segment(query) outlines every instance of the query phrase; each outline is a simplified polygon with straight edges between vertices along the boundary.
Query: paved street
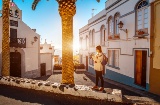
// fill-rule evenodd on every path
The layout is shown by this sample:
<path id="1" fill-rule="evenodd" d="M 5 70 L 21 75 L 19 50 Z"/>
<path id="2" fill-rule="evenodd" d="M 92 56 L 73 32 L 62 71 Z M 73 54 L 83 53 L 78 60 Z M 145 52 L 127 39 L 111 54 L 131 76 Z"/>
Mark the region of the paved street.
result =
<path id="1" fill-rule="evenodd" d="M 122 91 L 122 94 L 124 99 L 127 98 L 127 99 L 140 101 L 141 99 L 138 97 L 146 97 L 145 100 L 148 101 L 148 99 L 153 99 L 153 101 L 155 101 L 159 103 L 160 103 L 160 96 L 155 95 L 144 91 L 142 90 L 137 89 L 129 86 L 118 83 L 117 82 L 106 79 L 103 80 L 105 81 L 104 86 L 105 88 L 118 89 Z M 95 81 L 95 77 L 94 75 L 84 71 L 78 71 L 74 73 L 74 78 L 75 84 L 80 85 L 94 86 Z M 54 72 L 54 75 L 42 77 L 40 78 L 36 78 L 36 79 L 49 81 L 56 82 L 61 82 L 61 80 L 62 76 L 60 72 L 56 72 L 55 74 Z M 100 85 L 100 80 L 99 82 L 99 87 Z M 150 98 L 147 98 L 148 97 Z"/>
<path id="2" fill-rule="evenodd" d="M 81 71 L 77 71 L 74 75 L 74 78 L 75 84 L 80 85 L 94 86 L 95 84 L 95 77 L 86 72 Z M 131 91 L 129 91 L 116 85 L 114 85 L 110 83 L 105 81 L 104 86 L 106 88 L 118 89 L 122 90 L 123 95 L 129 95 L 136 96 L 140 96 L 140 95 L 135 93 Z M 55 75 L 48 76 L 37 78 L 35 79 L 42 80 L 56 82 L 61 82 L 61 80 L 62 76 L 60 72 L 56 72 L 56 73 L 53 74 Z M 100 79 L 99 81 L 99 87 L 100 85 Z"/>
<path id="3" fill-rule="evenodd" d="M 20 88 L 11 86 L 3 85 L 0 84 L 0 105 L 131 105 L 133 104 L 123 103 L 117 103 L 110 101 L 112 102 L 108 102 L 100 100 L 90 99 L 78 97 L 74 97 L 69 95 L 58 95 L 53 93 L 40 91 Z"/>
<path id="4" fill-rule="evenodd" d="M 14 87 L 4 85 L 0 85 L 0 105 L 61 105 L 56 103 L 59 103 L 55 101 L 57 100 L 54 99 L 54 97 L 52 97 L 52 94 L 43 92 L 41 91 L 37 91 L 26 89 Z"/>
<path id="5" fill-rule="evenodd" d="M 73 97 L 72 99 L 69 97 L 65 98 L 61 96 L 58 96 L 52 93 L 47 93 L 45 92 L 32 90 L 20 88 L 9 86 L 4 85 L 0 85 L 0 105 L 73 105 L 75 104 L 65 101 L 68 100 L 73 100 Z M 134 102 L 146 101 L 150 101 L 150 103 L 153 103 L 158 101 L 160 102 L 159 97 L 155 96 L 152 102 L 150 98 L 141 98 L 138 96 L 142 96 L 144 97 L 145 95 L 135 92 L 129 90 L 124 88 L 117 83 L 112 83 L 112 81 L 105 79 L 105 85 L 104 83 L 105 88 L 119 89 L 122 90 L 123 97 L 123 101 L 127 102 L 136 101 Z M 94 82 L 95 78 L 94 75 L 91 74 L 86 72 L 75 72 L 74 77 L 75 75 L 75 84 L 80 85 L 94 86 Z M 61 82 L 61 73 L 54 73 L 54 75 L 37 78 L 36 79 L 40 80 L 44 80 L 54 82 Z M 87 101 L 82 99 L 81 102 L 87 102 L 91 104 L 89 105 L 95 105 L 96 101 L 95 103 L 94 100 L 87 100 Z M 155 105 L 160 105 L 158 104 L 153 104 Z M 144 93 L 147 95 L 150 95 L 148 94 Z M 148 104 L 151 105 L 153 105 L 152 104 Z M 101 105 L 103 104 L 98 104 Z M 117 105 L 119 105 L 118 103 Z M 128 105 L 130 105 L 129 103 Z"/>

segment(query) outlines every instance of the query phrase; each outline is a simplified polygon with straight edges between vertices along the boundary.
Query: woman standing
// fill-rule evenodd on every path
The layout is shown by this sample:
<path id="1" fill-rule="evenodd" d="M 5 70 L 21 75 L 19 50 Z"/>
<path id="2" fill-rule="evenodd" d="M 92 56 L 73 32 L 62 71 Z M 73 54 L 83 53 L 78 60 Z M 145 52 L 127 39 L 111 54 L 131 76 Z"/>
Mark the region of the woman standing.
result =
<path id="1" fill-rule="evenodd" d="M 102 76 L 103 66 L 101 63 L 103 59 L 103 56 L 101 46 L 97 46 L 96 49 L 97 54 L 93 56 L 92 54 L 91 57 L 94 61 L 94 68 L 96 75 L 96 85 L 91 89 L 98 89 L 99 91 L 103 91 L 104 89 L 104 81 Z M 98 88 L 98 82 L 100 77 L 101 81 L 101 86 L 102 87 Z"/>

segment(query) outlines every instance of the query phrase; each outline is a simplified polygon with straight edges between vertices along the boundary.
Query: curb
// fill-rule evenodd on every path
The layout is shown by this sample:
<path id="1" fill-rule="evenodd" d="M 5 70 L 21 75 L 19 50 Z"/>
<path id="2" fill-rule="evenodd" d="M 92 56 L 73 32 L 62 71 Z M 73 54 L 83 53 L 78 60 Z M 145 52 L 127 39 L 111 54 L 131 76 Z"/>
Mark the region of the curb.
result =
<path id="1" fill-rule="evenodd" d="M 0 84 L 8 85 L 10 86 L 14 86 L 22 88 L 30 89 L 39 90 L 47 92 L 59 94 L 64 95 L 70 95 L 74 97 L 79 97 L 89 99 L 100 100 L 108 102 L 115 102 L 122 103 L 122 96 L 120 91 L 120 94 L 118 89 L 114 90 L 113 91 L 111 94 L 105 93 L 96 92 L 91 89 L 91 87 L 83 85 L 66 84 L 54 83 L 49 82 L 51 81 L 46 81 L 36 80 L 24 78 L 12 77 L 7 76 L 5 77 L 0 77 Z"/>
<path id="2" fill-rule="evenodd" d="M 117 86 L 125 89 L 133 92 L 142 96 L 143 97 L 148 97 L 157 101 L 158 104 L 159 102 L 159 105 L 160 105 L 160 96 L 150 93 L 149 92 L 134 88 L 135 87 L 128 86 L 124 84 L 111 80 L 110 80 L 106 78 L 104 78 L 104 81 Z M 94 77 L 96 76 L 94 75 L 89 72 L 85 72 L 86 74 L 91 76 Z"/>

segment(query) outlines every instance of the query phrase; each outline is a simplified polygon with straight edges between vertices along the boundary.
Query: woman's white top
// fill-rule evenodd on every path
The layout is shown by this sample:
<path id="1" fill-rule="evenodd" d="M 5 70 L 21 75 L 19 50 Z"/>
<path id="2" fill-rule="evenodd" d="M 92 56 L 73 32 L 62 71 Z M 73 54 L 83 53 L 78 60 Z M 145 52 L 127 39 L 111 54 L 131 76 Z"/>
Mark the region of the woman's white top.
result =
<path id="1" fill-rule="evenodd" d="M 97 53 L 96 55 L 92 56 L 92 57 L 94 61 L 94 69 L 97 71 L 102 71 L 103 69 L 103 65 L 101 63 L 103 60 L 103 54 L 101 53 Z"/>

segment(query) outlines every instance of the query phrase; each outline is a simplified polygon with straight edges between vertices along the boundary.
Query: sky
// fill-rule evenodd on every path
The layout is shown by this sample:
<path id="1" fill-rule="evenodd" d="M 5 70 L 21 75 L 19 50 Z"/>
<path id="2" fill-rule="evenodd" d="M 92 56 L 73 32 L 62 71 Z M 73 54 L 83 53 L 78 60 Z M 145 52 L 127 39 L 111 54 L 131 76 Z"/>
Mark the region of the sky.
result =
<path id="1" fill-rule="evenodd" d="M 24 0 L 24 3 L 23 0 L 13 0 L 20 10 L 22 10 L 22 21 L 24 21 L 27 25 L 33 29 L 36 29 L 36 31 L 40 36 L 41 34 L 41 43 L 45 43 L 44 42 L 46 38 L 47 43 L 51 43 L 54 47 L 55 45 L 55 49 L 61 49 L 62 47 L 62 33 L 61 22 L 61 18 L 58 11 L 58 4 L 56 0 L 48 0 L 50 1 L 45 0 L 41 0 L 37 6 L 35 11 L 32 10 L 31 7 L 33 0 Z M 76 5 L 76 14 L 74 15 L 73 26 L 73 42 L 74 50 L 78 50 L 79 48 L 79 29 L 86 25 L 88 22 L 88 21 L 92 16 L 92 9 L 96 9 L 94 12 L 94 16 L 105 8 L 105 4 L 106 0 L 101 0 L 101 2 L 99 3 L 95 1 L 97 0 L 77 0 Z M 2 0 L 0 0 L 0 8 L 2 11 Z"/>

